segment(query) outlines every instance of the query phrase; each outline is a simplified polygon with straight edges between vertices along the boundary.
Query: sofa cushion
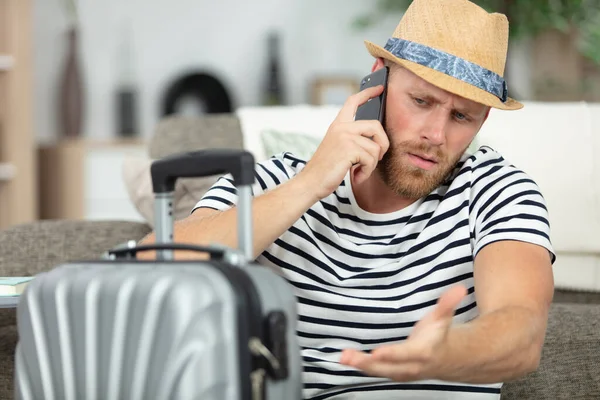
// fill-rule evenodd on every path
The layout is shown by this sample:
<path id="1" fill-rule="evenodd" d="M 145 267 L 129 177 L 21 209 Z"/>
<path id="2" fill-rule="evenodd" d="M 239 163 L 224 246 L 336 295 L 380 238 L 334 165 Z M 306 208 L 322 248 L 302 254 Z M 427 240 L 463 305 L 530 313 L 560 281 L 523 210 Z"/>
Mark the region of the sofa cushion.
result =
<path id="1" fill-rule="evenodd" d="M 161 120 L 158 124 L 150 140 L 149 147 L 149 158 L 156 159 L 182 152 L 210 148 L 231 148 L 240 149 L 244 147 L 239 119 L 233 114 L 209 114 L 201 117 L 172 116 Z"/>
<path id="2" fill-rule="evenodd" d="M 29 276 L 52 269 L 60 264 L 68 261 L 98 259 L 103 252 L 130 240 L 140 240 L 151 231 L 147 224 L 125 221 L 86 221 L 46 220 L 32 223 L 13 226 L 0 232 L 0 276 Z"/>
<path id="3" fill-rule="evenodd" d="M 226 148 L 243 149 L 243 140 L 239 120 L 234 114 L 209 114 L 201 117 L 193 117 L 176 115 L 164 118 L 158 124 L 149 142 L 149 154 L 147 158 L 132 155 L 127 157 L 122 165 L 122 176 L 130 199 L 138 211 L 150 226 L 154 228 L 154 199 L 150 171 L 151 161 L 171 155 L 184 152 L 213 148 Z M 187 217 L 201 197 L 219 177 L 212 177 L 179 179 L 176 183 L 174 197 L 174 215 L 175 221 Z"/>
<path id="4" fill-rule="evenodd" d="M 152 160 L 148 158 L 130 155 L 125 158 L 122 167 L 122 172 L 124 183 L 130 199 L 134 205 L 136 209 L 150 226 L 154 229 L 154 203 L 155 197 L 153 192 L 151 175 L 150 170 Z M 183 178 L 176 181 L 175 188 L 173 195 L 173 216 L 175 220 L 180 220 L 187 217 L 206 191 L 215 183 L 218 178 L 217 176 L 201 178 Z"/>

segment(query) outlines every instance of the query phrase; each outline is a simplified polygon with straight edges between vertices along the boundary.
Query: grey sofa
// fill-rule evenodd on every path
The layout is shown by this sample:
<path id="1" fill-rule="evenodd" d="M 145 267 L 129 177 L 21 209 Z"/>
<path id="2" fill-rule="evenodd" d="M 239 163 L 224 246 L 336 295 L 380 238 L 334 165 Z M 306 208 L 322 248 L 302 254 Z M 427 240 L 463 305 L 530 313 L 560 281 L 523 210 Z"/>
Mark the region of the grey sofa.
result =
<path id="1" fill-rule="evenodd" d="M 519 380 L 505 383 L 502 392 L 502 399 L 600 399 L 600 294 L 556 290 L 551 310 L 545 345 L 540 366 L 537 371 Z M 16 226 L 0 232 L 0 273 L 4 276 L 31 275 L 48 270 L 64 261 L 95 259 L 104 251 L 128 240 L 139 240 L 150 231 L 150 227 L 143 223 L 123 221 L 40 221 L 34 223 Z M 242 138 L 239 122 L 233 115 L 217 115 L 196 119 L 171 118 L 161 122 L 149 145 L 149 155 L 154 158 L 185 150 L 209 147 L 242 147 Z M 13 375 L 14 351 L 17 339 L 15 310 L 0 309 L 0 399 L 13 398 Z"/>

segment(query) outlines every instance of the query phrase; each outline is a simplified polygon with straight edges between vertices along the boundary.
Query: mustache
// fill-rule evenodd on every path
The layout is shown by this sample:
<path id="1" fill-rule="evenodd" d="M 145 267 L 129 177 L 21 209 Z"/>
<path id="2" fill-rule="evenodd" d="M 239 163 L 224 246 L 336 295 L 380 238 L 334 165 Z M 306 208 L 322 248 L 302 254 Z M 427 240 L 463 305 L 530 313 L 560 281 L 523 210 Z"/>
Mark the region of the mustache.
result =
<path id="1" fill-rule="evenodd" d="M 446 160 L 446 155 L 439 147 L 433 146 L 429 144 L 424 142 L 410 141 L 404 141 L 396 144 L 392 146 L 394 151 L 409 153 L 423 154 L 427 156 L 437 160 L 438 162 L 442 162 Z"/>

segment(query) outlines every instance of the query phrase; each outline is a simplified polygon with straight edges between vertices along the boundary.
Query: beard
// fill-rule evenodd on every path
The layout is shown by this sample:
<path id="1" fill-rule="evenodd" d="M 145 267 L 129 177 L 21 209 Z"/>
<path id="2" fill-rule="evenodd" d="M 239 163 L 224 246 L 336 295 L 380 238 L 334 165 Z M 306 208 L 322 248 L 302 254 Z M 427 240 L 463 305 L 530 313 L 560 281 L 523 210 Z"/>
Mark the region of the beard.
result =
<path id="1" fill-rule="evenodd" d="M 416 200 L 428 195 L 447 179 L 456 166 L 462 155 L 462 152 L 455 156 L 451 156 L 444 152 L 440 148 L 426 143 L 413 141 L 395 142 L 391 139 L 396 135 L 389 134 L 390 145 L 388 150 L 378 164 L 377 169 L 384 183 L 399 196 Z M 408 159 L 408 154 L 426 154 L 435 158 L 437 162 L 429 171 L 413 165 Z"/>

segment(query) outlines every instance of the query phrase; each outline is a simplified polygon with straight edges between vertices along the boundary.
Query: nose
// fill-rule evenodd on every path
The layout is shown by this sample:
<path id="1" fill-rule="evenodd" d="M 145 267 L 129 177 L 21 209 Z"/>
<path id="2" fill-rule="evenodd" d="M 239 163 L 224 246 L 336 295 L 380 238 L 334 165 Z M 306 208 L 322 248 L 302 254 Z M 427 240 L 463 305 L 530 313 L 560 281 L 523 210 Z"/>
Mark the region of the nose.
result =
<path id="1" fill-rule="evenodd" d="M 442 146 L 445 142 L 446 129 L 448 121 L 448 116 L 446 111 L 441 107 L 437 107 L 429 116 L 422 134 L 423 139 L 427 140 L 430 144 L 436 146 Z"/>

